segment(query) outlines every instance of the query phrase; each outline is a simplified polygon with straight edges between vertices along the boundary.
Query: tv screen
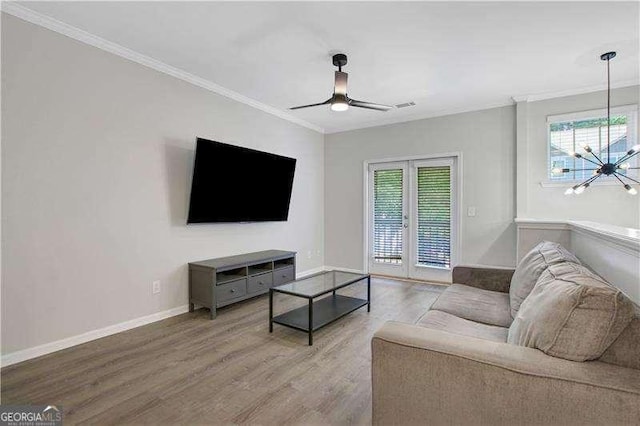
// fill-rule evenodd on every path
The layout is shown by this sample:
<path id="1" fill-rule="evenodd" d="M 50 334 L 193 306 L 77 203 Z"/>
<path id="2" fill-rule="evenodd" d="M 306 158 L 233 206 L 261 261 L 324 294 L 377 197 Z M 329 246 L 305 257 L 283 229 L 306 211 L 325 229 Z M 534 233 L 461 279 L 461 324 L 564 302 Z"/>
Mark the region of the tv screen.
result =
<path id="1" fill-rule="evenodd" d="M 188 218 L 189 223 L 242 222 L 275 221 L 287 221 L 296 162 L 296 159 L 199 138 L 197 142 Z"/>

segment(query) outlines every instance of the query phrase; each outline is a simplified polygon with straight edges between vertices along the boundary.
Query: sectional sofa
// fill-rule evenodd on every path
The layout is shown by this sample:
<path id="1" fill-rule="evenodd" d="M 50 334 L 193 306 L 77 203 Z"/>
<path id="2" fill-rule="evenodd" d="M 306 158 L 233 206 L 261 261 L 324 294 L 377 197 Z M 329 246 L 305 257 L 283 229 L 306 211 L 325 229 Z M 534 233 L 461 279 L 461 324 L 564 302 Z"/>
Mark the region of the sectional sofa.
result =
<path id="1" fill-rule="evenodd" d="M 387 322 L 372 338 L 373 423 L 377 425 L 410 424 L 463 424 L 520 425 L 535 424 L 590 425 L 640 424 L 640 314 L 637 306 L 616 288 L 594 273 L 569 252 L 556 243 L 542 242 L 524 257 L 515 270 L 486 269 L 458 267 L 453 270 L 453 282 L 415 324 Z"/>

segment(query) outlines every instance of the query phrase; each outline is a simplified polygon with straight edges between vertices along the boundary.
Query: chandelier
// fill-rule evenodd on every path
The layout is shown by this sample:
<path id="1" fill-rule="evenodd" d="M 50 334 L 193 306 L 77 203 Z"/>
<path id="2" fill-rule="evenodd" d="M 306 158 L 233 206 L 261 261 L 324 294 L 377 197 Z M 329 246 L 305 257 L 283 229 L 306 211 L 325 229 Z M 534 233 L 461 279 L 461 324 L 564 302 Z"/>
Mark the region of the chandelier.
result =
<path id="1" fill-rule="evenodd" d="M 610 80 L 610 60 L 616 56 L 616 52 L 612 51 L 601 55 L 600 59 L 607 62 L 607 146 L 606 157 L 600 158 L 587 144 L 583 148 L 586 153 L 585 155 L 575 152 L 571 152 L 570 155 L 578 159 L 582 159 L 593 164 L 591 168 L 572 169 L 566 168 L 552 167 L 551 172 L 556 176 L 575 171 L 593 171 L 593 175 L 584 181 L 569 188 L 565 191 L 565 195 L 576 194 L 580 194 L 586 190 L 593 182 L 603 176 L 611 176 L 616 178 L 628 193 L 634 195 L 639 192 L 631 186 L 634 184 L 640 184 L 640 182 L 626 175 L 625 172 L 629 170 L 638 169 L 640 167 L 631 167 L 629 160 L 635 156 L 640 152 L 640 145 L 635 145 L 614 163 L 611 162 L 610 147 L 610 127 L 611 123 L 610 110 L 611 87 Z"/>

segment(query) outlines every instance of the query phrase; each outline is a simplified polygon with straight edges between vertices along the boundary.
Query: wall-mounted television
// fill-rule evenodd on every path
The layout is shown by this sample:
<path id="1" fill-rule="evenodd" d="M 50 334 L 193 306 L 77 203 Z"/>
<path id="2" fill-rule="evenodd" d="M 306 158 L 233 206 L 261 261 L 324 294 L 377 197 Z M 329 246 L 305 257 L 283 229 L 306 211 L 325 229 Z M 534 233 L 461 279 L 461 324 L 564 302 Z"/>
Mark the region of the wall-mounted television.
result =
<path id="1" fill-rule="evenodd" d="M 296 159 L 256 150 L 198 138 L 196 148 L 188 217 L 187 223 L 250 222 L 273 221 L 286 221 L 288 216 Z"/>

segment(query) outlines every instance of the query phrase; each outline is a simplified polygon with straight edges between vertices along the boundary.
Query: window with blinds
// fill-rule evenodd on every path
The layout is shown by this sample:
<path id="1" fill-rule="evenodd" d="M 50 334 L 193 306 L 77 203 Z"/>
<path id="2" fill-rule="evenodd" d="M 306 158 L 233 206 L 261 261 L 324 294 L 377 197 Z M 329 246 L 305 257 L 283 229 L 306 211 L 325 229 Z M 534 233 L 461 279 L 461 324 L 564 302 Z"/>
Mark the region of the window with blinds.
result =
<path id="1" fill-rule="evenodd" d="M 417 167 L 417 260 L 419 265 L 425 266 L 449 268 L 451 261 L 451 166 L 439 166 L 435 167 Z"/>
<path id="2" fill-rule="evenodd" d="M 373 223 L 373 250 L 374 262 L 390 264 L 402 264 L 403 230 L 403 169 L 393 169 L 391 170 L 374 170 L 374 200 Z"/>
<path id="3" fill-rule="evenodd" d="M 624 156 L 631 147 L 637 144 L 636 125 L 636 107 L 619 107 L 612 111 L 610 127 L 610 143 L 607 147 L 607 124 L 606 111 L 589 111 L 561 116 L 553 116 L 548 118 L 548 178 L 552 181 L 582 181 L 592 176 L 594 171 L 597 166 L 584 159 L 575 158 L 571 153 L 575 152 L 580 153 L 590 160 L 595 160 L 593 156 L 585 152 L 583 148 L 587 144 L 603 162 L 607 162 L 607 148 L 609 148 L 611 162 L 614 163 Z M 553 168 L 569 168 L 571 172 L 557 175 L 551 172 Z M 621 173 L 637 174 L 632 170 L 620 170 Z M 637 166 L 634 158 L 632 167 Z"/>

